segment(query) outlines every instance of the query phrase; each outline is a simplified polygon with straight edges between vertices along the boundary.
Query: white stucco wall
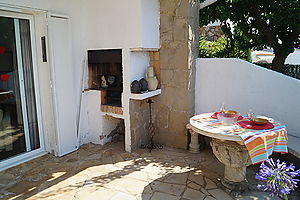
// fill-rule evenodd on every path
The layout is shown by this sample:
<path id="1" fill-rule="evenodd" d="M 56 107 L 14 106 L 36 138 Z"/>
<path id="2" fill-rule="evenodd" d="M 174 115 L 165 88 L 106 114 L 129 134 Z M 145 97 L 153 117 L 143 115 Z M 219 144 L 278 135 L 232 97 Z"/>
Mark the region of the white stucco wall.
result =
<path id="1" fill-rule="evenodd" d="M 146 46 L 150 48 L 155 48 L 159 47 L 159 30 L 160 16 L 159 1 L 157 0 L 141 0 L 141 22 L 140 20 L 141 26 L 141 31 L 142 41 L 141 46 Z"/>
<path id="2" fill-rule="evenodd" d="M 87 67 L 87 49 L 110 49 L 117 48 L 122 50 L 124 92 L 122 96 L 122 101 L 124 109 L 124 115 L 127 133 L 129 130 L 129 110 L 130 80 L 135 70 L 130 70 L 130 67 L 137 67 L 130 65 L 130 53 L 129 48 L 135 48 L 139 47 L 148 48 L 159 48 L 159 0 L 127 0 L 125 1 L 115 0 L 53 0 L 49 1 L 37 0 L 0 0 L 0 6 L 10 6 L 16 8 L 27 8 L 30 10 L 41 10 L 53 13 L 69 16 L 71 25 L 72 41 L 72 64 L 73 62 L 72 80 L 76 96 L 74 99 L 76 113 L 78 113 L 82 84 L 81 85 L 82 69 Z M 80 129 L 82 137 L 81 143 L 92 142 L 98 143 L 92 139 L 98 136 L 93 134 L 96 130 L 90 131 L 90 135 L 87 135 L 90 128 L 91 123 L 98 123 L 95 129 L 100 127 L 102 122 L 97 119 L 89 119 L 87 114 L 89 107 L 82 105 Z M 92 101 L 98 101 L 96 97 L 89 99 L 89 95 L 85 95 L 82 100 L 82 104 Z M 97 105 L 98 102 L 92 102 L 93 105 Z M 126 138 L 128 143 L 131 138 Z M 126 149 L 129 150 L 128 146 Z"/>
<path id="3" fill-rule="evenodd" d="M 145 76 L 147 68 L 149 65 L 149 53 L 141 52 L 131 52 L 130 55 L 130 66 L 132 66 L 130 72 L 130 82 L 135 81 L 133 80 L 138 80 L 138 81 L 142 78 L 146 78 Z"/>
<path id="4" fill-rule="evenodd" d="M 300 81 L 276 72 L 269 70 L 239 59 L 229 59 L 197 58 L 196 79 L 195 110 L 196 114 L 207 112 L 213 112 L 220 109 L 221 104 L 225 103 L 226 108 L 236 110 L 243 114 L 252 109 L 255 114 L 263 115 L 271 117 L 287 125 L 288 133 L 292 135 L 300 136 L 300 125 L 299 121 L 300 111 Z"/>

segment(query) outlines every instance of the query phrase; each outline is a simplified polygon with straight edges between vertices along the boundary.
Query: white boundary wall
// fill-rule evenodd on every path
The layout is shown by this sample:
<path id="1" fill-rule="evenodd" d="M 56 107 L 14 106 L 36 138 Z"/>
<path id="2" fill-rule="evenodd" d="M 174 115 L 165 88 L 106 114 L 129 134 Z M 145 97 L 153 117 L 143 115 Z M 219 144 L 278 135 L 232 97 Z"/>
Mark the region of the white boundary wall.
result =
<path id="1" fill-rule="evenodd" d="M 263 115 L 271 117 L 287 125 L 288 134 L 300 137 L 300 81 L 285 75 L 269 70 L 239 59 L 231 58 L 197 58 L 196 77 L 195 114 L 217 111 L 224 102 L 227 109 L 235 109 L 245 115 L 250 108 L 256 114 Z"/>

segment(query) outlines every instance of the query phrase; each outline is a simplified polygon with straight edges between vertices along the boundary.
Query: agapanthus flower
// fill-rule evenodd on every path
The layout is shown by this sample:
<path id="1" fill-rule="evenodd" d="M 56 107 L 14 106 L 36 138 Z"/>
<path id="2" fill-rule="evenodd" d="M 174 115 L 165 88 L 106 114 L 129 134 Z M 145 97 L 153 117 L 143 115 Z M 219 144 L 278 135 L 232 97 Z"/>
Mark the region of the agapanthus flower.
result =
<path id="1" fill-rule="evenodd" d="M 295 170 L 295 166 L 292 164 L 288 165 L 284 162 L 281 163 L 279 159 L 275 162 L 271 159 L 267 159 L 266 161 L 261 164 L 259 172 L 256 176 L 256 177 L 260 182 L 257 187 L 263 191 L 267 191 L 269 192 L 271 196 L 277 195 L 277 196 L 282 198 L 287 199 L 287 195 L 297 187 L 297 184 L 299 180 L 294 177 L 300 176 L 300 168 L 299 170 Z"/>

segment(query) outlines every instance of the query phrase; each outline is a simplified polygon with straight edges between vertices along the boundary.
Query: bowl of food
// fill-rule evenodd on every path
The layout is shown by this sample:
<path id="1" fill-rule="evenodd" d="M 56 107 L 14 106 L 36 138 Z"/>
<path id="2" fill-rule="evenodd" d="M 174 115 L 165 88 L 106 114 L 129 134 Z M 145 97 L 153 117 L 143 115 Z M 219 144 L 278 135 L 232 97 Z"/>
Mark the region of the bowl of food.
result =
<path id="1" fill-rule="evenodd" d="M 234 125 L 237 120 L 239 116 L 238 114 L 237 116 L 237 112 L 233 111 L 235 112 L 223 112 L 225 111 L 222 112 L 218 114 L 217 113 L 217 117 L 222 124 L 227 125 Z"/>
<path id="2" fill-rule="evenodd" d="M 269 121 L 267 119 L 256 117 L 257 118 L 253 118 L 252 121 L 255 125 L 264 125 L 268 123 Z"/>
<path id="3" fill-rule="evenodd" d="M 223 116 L 229 117 L 236 116 L 237 115 L 237 111 L 229 110 L 225 110 L 221 112 L 225 115 Z"/>

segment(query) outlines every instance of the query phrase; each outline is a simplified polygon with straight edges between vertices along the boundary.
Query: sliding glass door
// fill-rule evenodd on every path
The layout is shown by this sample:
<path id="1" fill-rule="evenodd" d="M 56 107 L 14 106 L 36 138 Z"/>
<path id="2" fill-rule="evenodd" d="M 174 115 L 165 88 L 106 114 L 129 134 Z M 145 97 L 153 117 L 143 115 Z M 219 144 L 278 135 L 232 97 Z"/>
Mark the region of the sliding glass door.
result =
<path id="1" fill-rule="evenodd" d="M 37 108 L 35 83 L 33 63 L 32 43 L 31 38 L 30 19 L 26 19 L 3 16 L 0 15 L 0 162 L 18 155 L 33 151 L 41 147 L 41 140 L 39 132 L 39 126 L 37 114 Z"/>

